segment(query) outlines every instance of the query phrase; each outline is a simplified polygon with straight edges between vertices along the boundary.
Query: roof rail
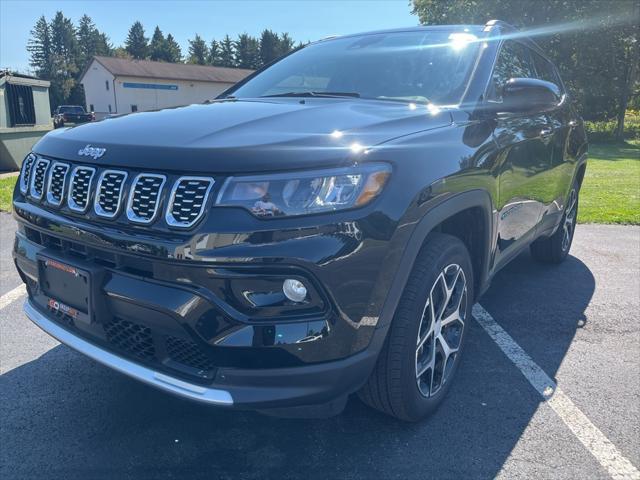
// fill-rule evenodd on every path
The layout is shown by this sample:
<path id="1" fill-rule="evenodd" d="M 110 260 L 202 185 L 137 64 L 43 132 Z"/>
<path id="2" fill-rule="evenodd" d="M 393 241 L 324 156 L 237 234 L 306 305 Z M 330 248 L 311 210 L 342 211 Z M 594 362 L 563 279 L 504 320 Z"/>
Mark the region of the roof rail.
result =
<path id="1" fill-rule="evenodd" d="M 512 30 L 518 30 L 514 26 L 504 21 L 497 19 L 492 19 L 485 23 L 485 31 L 489 31 L 491 28 L 495 27 L 499 27 L 503 29 Z"/>

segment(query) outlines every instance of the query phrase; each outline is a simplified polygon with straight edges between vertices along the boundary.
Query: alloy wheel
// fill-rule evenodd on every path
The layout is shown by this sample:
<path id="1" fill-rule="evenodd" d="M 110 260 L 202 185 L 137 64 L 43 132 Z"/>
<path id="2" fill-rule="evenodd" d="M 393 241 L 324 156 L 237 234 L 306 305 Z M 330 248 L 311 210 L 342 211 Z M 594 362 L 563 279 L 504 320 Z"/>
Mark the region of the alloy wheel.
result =
<path id="1" fill-rule="evenodd" d="M 577 213 L 577 194 L 576 189 L 572 189 L 569 196 L 569 199 L 565 213 L 565 217 L 563 226 L 562 249 L 563 252 L 568 250 L 571 244 L 572 237 L 574 232 Z"/>
<path id="2" fill-rule="evenodd" d="M 415 366 L 417 386 L 421 394 L 426 397 L 434 396 L 448 380 L 452 372 L 461 343 L 465 324 L 468 298 L 467 291 L 467 282 L 463 269 L 457 264 L 450 264 L 441 271 L 431 288 L 422 315 L 418 331 Z"/>

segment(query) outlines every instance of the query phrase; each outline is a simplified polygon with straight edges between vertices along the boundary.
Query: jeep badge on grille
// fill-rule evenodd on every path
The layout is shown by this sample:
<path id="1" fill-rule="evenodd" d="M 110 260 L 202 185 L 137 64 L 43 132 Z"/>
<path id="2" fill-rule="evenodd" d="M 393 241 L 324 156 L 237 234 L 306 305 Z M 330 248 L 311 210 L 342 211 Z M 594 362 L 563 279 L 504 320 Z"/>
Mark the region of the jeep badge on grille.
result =
<path id="1" fill-rule="evenodd" d="M 84 147 L 84 148 L 79 150 L 78 153 L 79 156 L 87 156 L 91 157 L 96 160 L 103 156 L 106 152 L 106 148 L 94 147 L 89 144 Z"/>

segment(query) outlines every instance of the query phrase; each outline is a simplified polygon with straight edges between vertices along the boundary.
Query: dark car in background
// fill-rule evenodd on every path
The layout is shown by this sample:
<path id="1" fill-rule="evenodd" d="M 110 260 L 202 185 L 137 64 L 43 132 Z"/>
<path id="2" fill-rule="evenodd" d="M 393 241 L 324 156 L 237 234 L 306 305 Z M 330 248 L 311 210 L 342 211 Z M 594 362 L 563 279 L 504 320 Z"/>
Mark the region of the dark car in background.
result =
<path id="1" fill-rule="evenodd" d="M 468 335 L 473 303 L 486 291 L 496 273 L 526 248 L 541 262 L 558 263 L 566 259 L 572 242 L 580 189 L 586 166 L 587 144 L 582 121 L 572 106 L 556 68 L 535 43 L 500 21 L 481 25 L 421 27 L 344 36 L 312 43 L 246 78 L 212 103 L 136 114 L 48 133 L 25 160 L 12 202 L 18 227 L 14 251 L 15 264 L 29 292 L 25 313 L 38 326 L 67 345 L 116 370 L 177 396 L 219 406 L 254 409 L 280 415 L 328 415 L 341 411 L 349 395 L 357 392 L 365 403 L 400 419 L 416 421 L 434 410 L 451 386 Z"/>
<path id="2" fill-rule="evenodd" d="M 60 128 L 69 123 L 75 124 L 79 124 L 94 121 L 96 115 L 92 112 L 86 112 L 82 106 L 76 105 L 63 105 L 56 108 L 54 112 L 53 120 L 54 128 Z"/>

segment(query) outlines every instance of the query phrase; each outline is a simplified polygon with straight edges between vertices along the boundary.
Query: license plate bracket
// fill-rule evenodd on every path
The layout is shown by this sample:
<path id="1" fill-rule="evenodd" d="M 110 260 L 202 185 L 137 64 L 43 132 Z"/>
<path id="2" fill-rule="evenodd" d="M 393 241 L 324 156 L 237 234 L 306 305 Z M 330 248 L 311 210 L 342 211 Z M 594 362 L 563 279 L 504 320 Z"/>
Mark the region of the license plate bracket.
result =
<path id="1" fill-rule="evenodd" d="M 92 271 L 81 268 L 67 261 L 41 254 L 37 254 L 39 281 L 40 289 L 47 307 L 55 313 L 65 315 L 76 321 L 91 323 L 93 302 L 92 288 L 93 284 Z"/>

